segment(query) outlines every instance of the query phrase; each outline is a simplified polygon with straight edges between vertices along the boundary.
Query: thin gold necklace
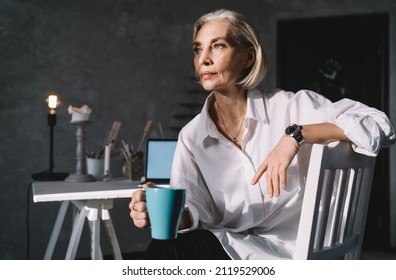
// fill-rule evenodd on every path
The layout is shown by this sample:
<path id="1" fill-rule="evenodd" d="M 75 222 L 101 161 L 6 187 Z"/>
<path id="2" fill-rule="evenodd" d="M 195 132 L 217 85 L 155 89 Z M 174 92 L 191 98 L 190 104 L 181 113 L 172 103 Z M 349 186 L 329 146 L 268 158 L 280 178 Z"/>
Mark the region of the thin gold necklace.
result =
<path id="1" fill-rule="evenodd" d="M 225 124 L 225 123 L 222 117 L 221 112 L 221 111 L 217 102 L 216 101 L 216 106 L 217 106 L 220 118 L 223 125 L 231 139 L 234 144 L 237 144 L 238 140 L 239 139 L 237 139 L 241 131 L 241 130 L 243 123 L 243 118 L 242 120 L 239 128 L 238 133 L 236 137 L 232 136 L 232 135 Z"/>

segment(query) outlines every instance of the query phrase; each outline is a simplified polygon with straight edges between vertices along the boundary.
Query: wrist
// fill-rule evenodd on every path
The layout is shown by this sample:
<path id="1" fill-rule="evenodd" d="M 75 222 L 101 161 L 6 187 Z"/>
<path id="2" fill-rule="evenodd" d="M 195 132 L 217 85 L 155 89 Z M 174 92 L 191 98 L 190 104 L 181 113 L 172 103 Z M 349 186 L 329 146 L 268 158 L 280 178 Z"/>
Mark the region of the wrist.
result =
<path id="1" fill-rule="evenodd" d="M 287 144 L 289 145 L 287 146 L 291 146 L 293 147 L 298 151 L 300 147 L 297 142 L 296 140 L 291 137 L 287 135 L 283 135 L 282 138 L 283 138 L 283 142 Z"/>

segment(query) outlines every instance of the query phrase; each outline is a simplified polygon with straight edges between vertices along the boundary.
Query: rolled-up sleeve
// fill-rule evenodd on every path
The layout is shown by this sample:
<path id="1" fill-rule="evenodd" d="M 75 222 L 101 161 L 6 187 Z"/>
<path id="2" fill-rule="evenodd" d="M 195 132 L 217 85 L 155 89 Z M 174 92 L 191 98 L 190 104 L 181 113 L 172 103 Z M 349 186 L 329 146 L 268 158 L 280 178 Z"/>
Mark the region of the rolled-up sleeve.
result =
<path id="1" fill-rule="evenodd" d="M 388 148 L 396 141 L 395 130 L 393 125 L 385 113 L 375 108 L 366 105 L 360 102 L 345 98 L 336 102 L 332 102 L 324 96 L 308 90 L 299 90 L 296 94 L 292 94 L 288 108 L 290 115 L 291 121 L 298 121 L 302 124 L 307 124 L 327 122 L 334 123 L 343 130 L 345 135 L 351 140 L 353 148 L 356 152 L 370 156 L 376 156 L 382 148 Z"/>
<path id="2" fill-rule="evenodd" d="M 359 153 L 371 156 L 376 156 L 381 148 L 387 148 L 395 142 L 395 133 L 394 128 L 386 114 L 372 107 L 369 107 L 361 103 L 347 99 L 343 99 L 334 103 L 332 107 L 332 114 L 334 117 L 334 123 L 342 129 L 347 137 L 351 140 L 353 149 Z"/>

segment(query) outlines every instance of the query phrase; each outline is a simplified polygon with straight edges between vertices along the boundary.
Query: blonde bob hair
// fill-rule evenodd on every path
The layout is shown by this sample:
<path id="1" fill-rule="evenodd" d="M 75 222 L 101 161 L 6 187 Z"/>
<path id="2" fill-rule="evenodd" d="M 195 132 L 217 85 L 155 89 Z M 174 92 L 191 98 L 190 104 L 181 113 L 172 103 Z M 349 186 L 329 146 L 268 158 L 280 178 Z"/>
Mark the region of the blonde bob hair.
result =
<path id="1" fill-rule="evenodd" d="M 241 47 L 249 48 L 252 47 L 255 55 L 255 60 L 251 67 L 247 69 L 247 71 L 241 78 L 241 80 L 237 83 L 244 88 L 249 89 L 257 87 L 263 81 L 266 71 L 266 63 L 259 36 L 252 26 L 249 24 L 244 16 L 236 12 L 224 9 L 220 9 L 202 16 L 194 23 L 193 40 L 194 41 L 198 32 L 204 24 L 210 21 L 219 20 L 229 23 L 231 27 L 231 35 Z"/>

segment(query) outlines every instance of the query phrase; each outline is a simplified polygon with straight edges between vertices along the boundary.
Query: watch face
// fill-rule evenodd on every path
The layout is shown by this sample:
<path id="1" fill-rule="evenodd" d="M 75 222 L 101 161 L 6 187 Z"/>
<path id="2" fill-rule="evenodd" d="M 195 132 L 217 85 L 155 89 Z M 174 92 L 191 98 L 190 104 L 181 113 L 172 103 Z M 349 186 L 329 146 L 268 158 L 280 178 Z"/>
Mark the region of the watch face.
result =
<path id="1" fill-rule="evenodd" d="M 295 134 L 297 131 L 297 127 L 294 125 L 290 125 L 292 126 L 288 126 L 285 131 L 285 132 L 287 135 L 291 135 L 291 136 Z"/>

